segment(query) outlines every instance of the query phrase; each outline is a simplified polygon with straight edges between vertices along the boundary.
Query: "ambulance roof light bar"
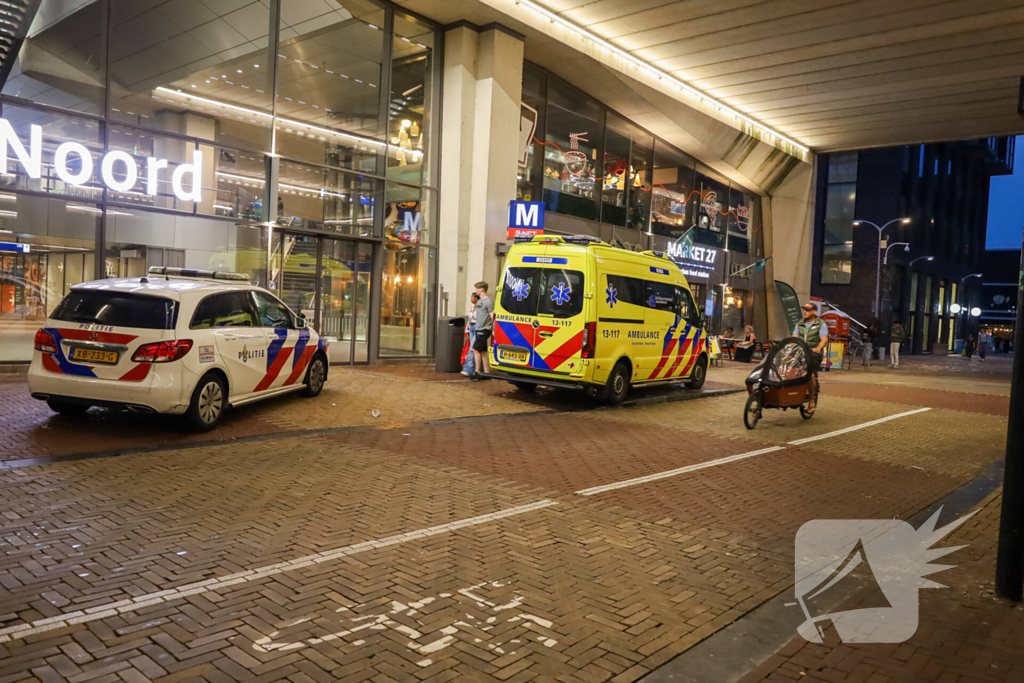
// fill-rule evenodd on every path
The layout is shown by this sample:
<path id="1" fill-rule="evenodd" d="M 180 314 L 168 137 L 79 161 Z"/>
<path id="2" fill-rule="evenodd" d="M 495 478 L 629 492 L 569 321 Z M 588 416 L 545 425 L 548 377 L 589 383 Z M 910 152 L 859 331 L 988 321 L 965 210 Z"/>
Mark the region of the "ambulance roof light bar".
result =
<path id="1" fill-rule="evenodd" d="M 172 277 L 181 278 L 214 279 L 219 280 L 240 281 L 249 282 L 250 278 L 246 274 L 223 271 L 189 269 L 170 267 L 151 266 L 148 270 L 148 276 L 159 275 L 163 275 L 167 280 Z"/>

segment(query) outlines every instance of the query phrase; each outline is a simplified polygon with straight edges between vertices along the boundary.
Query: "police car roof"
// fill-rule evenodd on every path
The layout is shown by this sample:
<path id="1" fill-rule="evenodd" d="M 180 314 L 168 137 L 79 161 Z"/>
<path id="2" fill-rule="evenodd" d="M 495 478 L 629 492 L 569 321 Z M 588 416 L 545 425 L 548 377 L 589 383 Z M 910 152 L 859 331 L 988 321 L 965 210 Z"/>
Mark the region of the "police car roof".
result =
<path id="1" fill-rule="evenodd" d="M 204 294 L 216 291 L 227 291 L 243 289 L 255 289 L 253 285 L 245 282 L 207 279 L 171 277 L 148 275 L 148 276 L 129 278 L 116 278 L 92 281 L 70 286 L 73 291 L 93 291 L 116 292 L 175 299 L 180 301 L 184 293 L 201 290 Z"/>

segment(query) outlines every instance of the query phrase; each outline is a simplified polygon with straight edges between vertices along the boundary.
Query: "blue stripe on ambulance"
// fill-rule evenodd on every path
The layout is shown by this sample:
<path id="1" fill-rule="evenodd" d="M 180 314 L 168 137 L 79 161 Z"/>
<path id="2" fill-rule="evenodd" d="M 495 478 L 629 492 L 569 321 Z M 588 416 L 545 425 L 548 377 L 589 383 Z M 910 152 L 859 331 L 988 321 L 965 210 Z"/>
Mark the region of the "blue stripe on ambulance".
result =
<path id="1" fill-rule="evenodd" d="M 529 366 L 538 369 L 551 371 L 551 369 L 535 350 L 531 344 L 525 339 L 517 327 L 512 323 L 505 323 L 499 322 L 503 332 L 515 346 L 522 347 L 528 349 L 530 355 Z"/>

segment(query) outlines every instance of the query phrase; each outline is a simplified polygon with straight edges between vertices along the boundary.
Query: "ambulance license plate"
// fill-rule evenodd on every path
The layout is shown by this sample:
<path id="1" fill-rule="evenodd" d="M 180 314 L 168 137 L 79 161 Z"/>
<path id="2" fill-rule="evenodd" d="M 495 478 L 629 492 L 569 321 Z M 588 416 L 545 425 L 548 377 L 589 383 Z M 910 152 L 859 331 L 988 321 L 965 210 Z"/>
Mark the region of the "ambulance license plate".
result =
<path id="1" fill-rule="evenodd" d="M 499 359 L 503 361 L 518 363 L 524 363 L 528 362 L 528 354 L 525 352 L 505 350 L 502 348 L 499 352 Z"/>
<path id="2" fill-rule="evenodd" d="M 116 364 L 118 361 L 119 353 L 114 351 L 103 351 L 78 347 L 71 349 L 71 359 L 76 361 L 91 362 L 105 364 Z"/>

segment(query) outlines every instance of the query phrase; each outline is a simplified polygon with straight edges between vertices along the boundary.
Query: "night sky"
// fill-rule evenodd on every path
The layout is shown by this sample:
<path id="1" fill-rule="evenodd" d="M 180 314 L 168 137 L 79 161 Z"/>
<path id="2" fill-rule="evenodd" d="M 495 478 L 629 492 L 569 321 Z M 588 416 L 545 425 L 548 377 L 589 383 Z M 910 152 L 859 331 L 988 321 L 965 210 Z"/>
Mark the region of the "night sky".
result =
<path id="1" fill-rule="evenodd" d="M 994 176 L 991 180 L 986 249 L 1020 249 L 1022 245 L 1022 230 L 1024 230 L 1024 135 L 1016 137 L 1015 167 L 1013 176 Z"/>

